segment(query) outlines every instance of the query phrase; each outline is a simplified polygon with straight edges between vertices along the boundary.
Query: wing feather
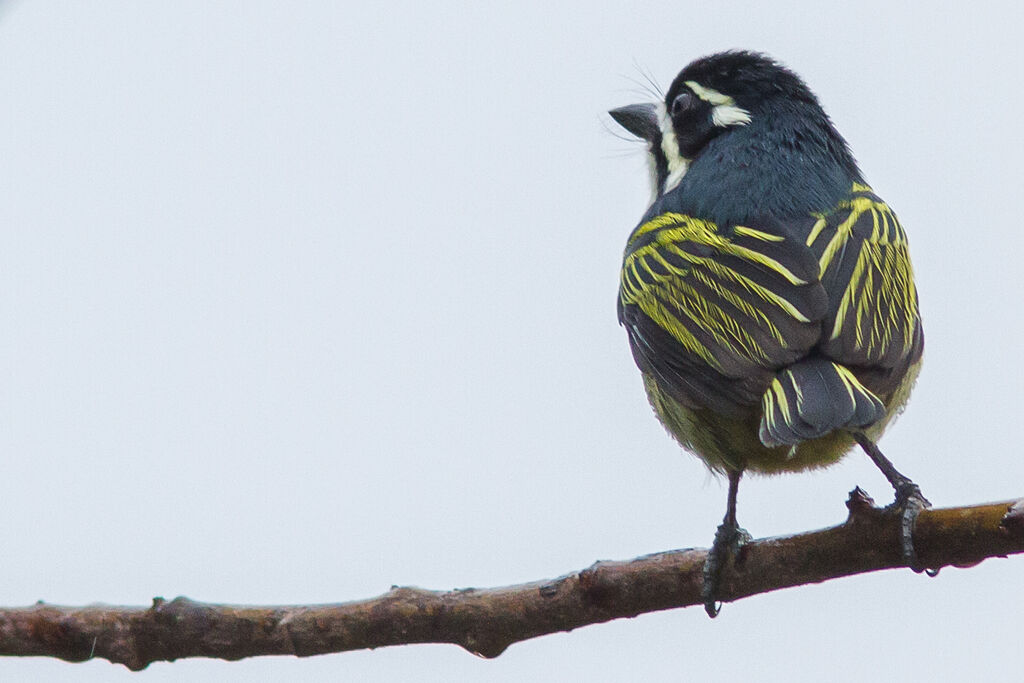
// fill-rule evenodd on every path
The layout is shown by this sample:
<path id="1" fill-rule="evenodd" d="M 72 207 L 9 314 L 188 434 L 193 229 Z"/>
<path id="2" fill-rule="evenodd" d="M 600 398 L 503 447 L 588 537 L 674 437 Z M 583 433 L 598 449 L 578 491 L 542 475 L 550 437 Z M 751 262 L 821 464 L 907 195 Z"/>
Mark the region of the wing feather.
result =
<path id="1" fill-rule="evenodd" d="M 828 294 L 829 306 L 821 349 L 823 354 L 872 378 L 871 389 L 882 394 L 893 390 L 909 366 L 920 357 L 924 345 L 916 290 L 906 234 L 892 210 L 866 186 L 857 186 L 852 196 L 828 216 L 820 218 L 808 235 L 806 242 L 819 261 L 823 285 Z"/>
<path id="2" fill-rule="evenodd" d="M 690 407 L 707 407 L 724 414 L 739 414 L 758 403 L 776 371 L 808 353 L 818 343 L 828 306 L 825 291 L 818 279 L 818 259 L 802 241 L 787 235 L 784 227 L 767 223 L 721 229 L 713 223 L 677 213 L 665 213 L 641 224 L 630 237 L 623 265 L 619 299 L 619 318 L 626 328 L 636 363 L 678 401 Z"/>

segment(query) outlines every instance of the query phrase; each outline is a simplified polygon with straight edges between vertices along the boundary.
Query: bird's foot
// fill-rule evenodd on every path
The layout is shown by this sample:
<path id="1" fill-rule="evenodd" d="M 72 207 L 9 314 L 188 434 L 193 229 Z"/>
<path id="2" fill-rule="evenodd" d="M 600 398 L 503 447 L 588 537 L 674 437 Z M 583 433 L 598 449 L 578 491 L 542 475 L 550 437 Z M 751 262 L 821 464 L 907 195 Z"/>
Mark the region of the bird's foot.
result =
<path id="1" fill-rule="evenodd" d="M 751 539 L 751 535 L 734 522 L 721 524 L 717 530 L 713 544 L 709 550 L 703 568 L 703 582 L 701 596 L 704 603 L 705 610 L 709 617 L 714 618 L 718 615 L 720 608 L 718 597 L 718 586 L 723 567 L 727 564 L 730 557 L 735 558 L 739 551 L 740 547 Z"/>
<path id="2" fill-rule="evenodd" d="M 917 518 L 922 510 L 931 506 L 930 502 L 924 497 L 918 485 L 910 481 L 906 481 L 896 487 L 896 496 L 895 501 L 891 507 L 898 511 L 900 516 L 900 539 L 902 556 L 907 566 L 917 573 L 925 572 L 930 576 L 936 576 L 940 570 L 926 568 L 919 561 L 913 542 L 913 533 Z"/>

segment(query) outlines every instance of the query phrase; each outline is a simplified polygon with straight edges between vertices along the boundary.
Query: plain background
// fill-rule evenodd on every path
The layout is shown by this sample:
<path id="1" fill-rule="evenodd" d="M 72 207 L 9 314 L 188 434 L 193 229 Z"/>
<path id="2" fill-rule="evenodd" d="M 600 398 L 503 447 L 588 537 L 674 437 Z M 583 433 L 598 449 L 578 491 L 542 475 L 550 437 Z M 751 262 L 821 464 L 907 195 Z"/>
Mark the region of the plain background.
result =
<path id="1" fill-rule="evenodd" d="M 0 604 L 147 604 L 155 595 L 234 603 L 315 603 L 367 598 L 400 583 L 435 588 L 502 585 L 562 575 L 593 562 L 709 543 L 724 510 L 725 488 L 666 436 L 647 405 L 614 309 L 620 252 L 648 197 L 643 150 L 612 135 L 607 109 L 649 98 L 644 73 L 663 87 L 696 56 L 736 46 L 768 51 L 804 76 L 851 144 L 871 184 L 899 213 L 911 237 L 927 337 L 925 369 L 906 413 L 883 441 L 885 451 L 941 507 L 1024 495 L 1020 419 L 1022 90 L 1021 17 L 1015 4 L 807 3 L 421 3 L 114 2 L 7 2 L 0 12 L 0 447 Z M 648 615 L 517 644 L 495 661 L 480 660 L 453 646 L 413 646 L 317 657 L 158 663 L 139 676 L 101 660 L 76 665 L 45 659 L 0 661 L 3 680 L 385 681 L 864 680 L 1017 679 L 1024 561 L 1015 557 L 929 578 L 892 570 L 730 603 L 713 623 L 697 608 Z M 891 489 L 864 456 L 853 456 L 826 472 L 743 481 L 739 520 L 758 538 L 840 523 L 848 490 L 859 484 L 884 503 Z"/>

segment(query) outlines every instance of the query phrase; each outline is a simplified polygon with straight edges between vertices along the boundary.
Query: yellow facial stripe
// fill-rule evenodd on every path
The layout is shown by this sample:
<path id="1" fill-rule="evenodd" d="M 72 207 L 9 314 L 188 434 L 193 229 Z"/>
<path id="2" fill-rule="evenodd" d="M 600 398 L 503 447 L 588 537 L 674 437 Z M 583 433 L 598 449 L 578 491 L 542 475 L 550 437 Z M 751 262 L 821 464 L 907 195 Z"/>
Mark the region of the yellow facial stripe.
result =
<path id="1" fill-rule="evenodd" d="M 710 88 L 707 88 L 695 81 L 685 81 L 685 85 L 696 95 L 702 100 L 715 106 L 722 105 L 734 105 L 735 102 L 733 98 Z"/>
<path id="2" fill-rule="evenodd" d="M 735 101 L 732 97 L 702 85 L 695 81 L 685 81 L 685 85 L 698 97 L 712 106 L 712 121 L 714 125 L 723 128 L 738 125 L 745 125 L 751 123 L 751 117 L 748 111 L 736 105 Z"/>

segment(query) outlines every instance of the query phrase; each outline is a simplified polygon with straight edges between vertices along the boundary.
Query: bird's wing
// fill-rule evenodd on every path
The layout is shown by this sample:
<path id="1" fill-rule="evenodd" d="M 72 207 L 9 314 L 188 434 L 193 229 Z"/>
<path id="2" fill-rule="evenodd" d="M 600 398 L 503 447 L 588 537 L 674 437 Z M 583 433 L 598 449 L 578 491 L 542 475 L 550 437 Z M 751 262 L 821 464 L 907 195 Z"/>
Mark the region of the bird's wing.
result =
<path id="1" fill-rule="evenodd" d="M 822 351 L 826 356 L 857 371 L 873 391 L 882 394 L 891 392 L 902 379 L 908 366 L 920 358 L 923 347 L 923 335 L 906 234 L 892 210 L 866 186 L 855 185 L 850 197 L 829 214 L 818 217 L 805 241 L 818 260 L 822 283 L 828 293 L 829 308 L 824 327 Z"/>
<path id="2" fill-rule="evenodd" d="M 640 225 L 629 238 L 622 271 L 618 306 L 620 322 L 626 327 L 633 355 L 641 369 L 654 377 L 662 388 L 683 405 L 708 408 L 727 415 L 739 415 L 758 403 L 776 371 L 805 355 L 819 340 L 828 302 L 819 280 L 817 260 L 801 240 L 787 236 L 783 226 L 764 223 L 721 229 L 713 223 L 677 213 L 663 213 Z"/>

